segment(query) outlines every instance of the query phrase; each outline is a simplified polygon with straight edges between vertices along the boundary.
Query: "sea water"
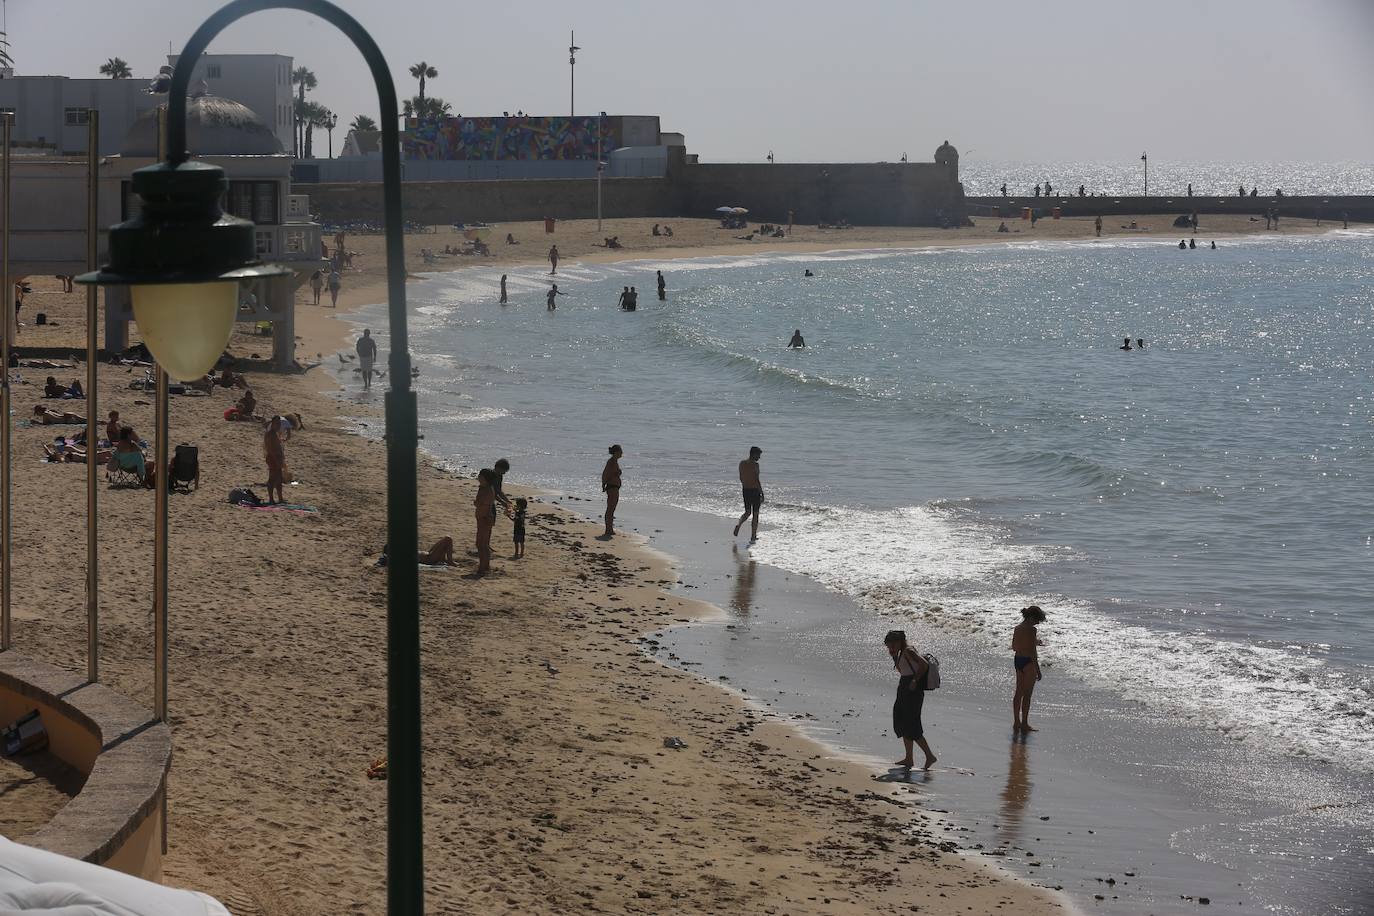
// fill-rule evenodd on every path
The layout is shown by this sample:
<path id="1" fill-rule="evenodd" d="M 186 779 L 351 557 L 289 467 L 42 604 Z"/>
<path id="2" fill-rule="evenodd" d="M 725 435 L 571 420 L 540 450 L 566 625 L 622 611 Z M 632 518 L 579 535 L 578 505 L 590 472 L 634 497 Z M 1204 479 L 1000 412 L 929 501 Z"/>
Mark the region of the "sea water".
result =
<path id="1" fill-rule="evenodd" d="M 1172 239 L 1029 242 L 905 251 L 877 250 L 564 265 L 555 279 L 536 267 L 510 269 L 511 306 L 497 306 L 498 271 L 437 275 L 411 287 L 412 327 L 425 446 L 457 464 L 475 468 L 509 456 L 517 480 L 595 499 L 608 444 L 624 446 L 622 503 L 646 500 L 726 517 L 740 512 L 736 465 L 753 444 L 763 448 L 764 535 L 751 551 L 756 560 L 814 577 L 883 620 L 897 619 L 1002 652 L 1017 608 L 1034 601 L 1051 612 L 1045 652 L 1062 673 L 1163 717 L 1363 779 L 1374 775 L 1374 516 L 1374 382 L 1370 369 L 1374 234 L 1337 230 L 1328 235 L 1222 239 L 1218 249 L 1179 250 Z M 630 284 L 640 291 L 637 313 L 617 310 L 618 293 Z M 543 304 L 552 279 L 564 294 L 552 313 Z M 667 277 L 668 300 L 654 297 L 655 270 Z M 805 350 L 786 349 L 794 329 L 805 335 Z"/>

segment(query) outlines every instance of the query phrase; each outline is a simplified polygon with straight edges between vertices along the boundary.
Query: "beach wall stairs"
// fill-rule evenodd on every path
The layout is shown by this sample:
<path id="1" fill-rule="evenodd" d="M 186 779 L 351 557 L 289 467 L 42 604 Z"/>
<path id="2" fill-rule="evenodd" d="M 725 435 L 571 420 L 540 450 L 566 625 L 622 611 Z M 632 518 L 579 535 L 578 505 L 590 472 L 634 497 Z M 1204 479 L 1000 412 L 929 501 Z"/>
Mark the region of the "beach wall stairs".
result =
<path id="1" fill-rule="evenodd" d="M 35 660 L 12 650 L 0 652 L 0 723 L 8 724 L 37 708 L 49 738 L 49 752 L 84 778 L 79 791 L 48 823 L 30 835 L 16 838 L 19 842 L 154 881 L 161 881 L 163 818 L 167 776 L 172 750 L 170 729 L 132 701 L 101 684 L 90 684 L 82 677 Z"/>

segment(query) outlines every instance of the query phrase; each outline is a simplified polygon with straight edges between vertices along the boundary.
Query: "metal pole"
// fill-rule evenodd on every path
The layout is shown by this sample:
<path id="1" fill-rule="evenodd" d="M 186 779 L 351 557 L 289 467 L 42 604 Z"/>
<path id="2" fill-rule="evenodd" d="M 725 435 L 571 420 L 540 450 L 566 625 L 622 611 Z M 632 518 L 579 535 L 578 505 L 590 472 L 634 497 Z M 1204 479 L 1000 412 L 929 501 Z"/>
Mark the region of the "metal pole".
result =
<path id="1" fill-rule="evenodd" d="M 97 477 L 97 458 L 99 438 L 97 375 L 97 286 L 91 285 L 86 288 L 87 356 L 86 408 L 88 412 L 87 435 L 87 567 L 86 590 L 87 612 L 87 681 L 93 684 L 99 681 L 98 560 Z M 87 271 L 98 270 L 98 181 L 99 111 L 88 109 Z"/>
<path id="2" fill-rule="evenodd" d="M 603 120 L 599 115 L 598 118 L 597 153 L 596 173 L 597 181 L 597 210 L 598 232 L 602 231 L 602 173 L 603 169 L 602 160 L 602 142 Z"/>
<path id="3" fill-rule="evenodd" d="M 570 60 L 570 118 L 575 117 L 575 53 L 578 49 L 575 45 L 575 33 L 570 30 L 570 44 L 569 48 Z"/>
<path id="4" fill-rule="evenodd" d="M 388 306 L 391 346 L 389 357 L 390 388 L 385 399 L 387 466 L 387 524 L 389 546 L 387 631 L 388 801 L 387 844 L 388 912 L 393 916 L 422 914 L 424 905 L 420 648 L 419 611 L 417 466 L 418 427 L 417 402 L 411 381 L 406 309 L 402 194 L 397 95 L 387 61 L 370 35 L 354 18 L 326 0 L 235 0 L 211 16 L 189 39 L 174 70 L 169 96 L 168 160 L 173 163 L 186 162 L 186 106 L 192 67 L 214 38 L 227 26 L 251 13 L 267 9 L 289 9 L 312 13 L 338 27 L 352 41 L 366 61 L 378 92 L 382 138 Z"/>
<path id="5" fill-rule="evenodd" d="M 154 365 L 154 372 L 156 381 L 155 436 L 154 462 L 151 471 L 155 477 L 154 579 L 154 651 L 155 659 L 154 714 L 156 719 L 164 723 L 168 721 L 168 565 L 168 482 L 167 478 L 169 422 L 168 417 L 168 377 L 161 365 Z"/>
<path id="6" fill-rule="evenodd" d="M 4 413 L 0 425 L 0 651 L 10 649 L 12 642 L 11 597 L 12 564 L 11 559 L 11 394 L 10 372 L 11 330 L 18 327 L 13 305 L 13 289 L 10 279 L 11 154 L 12 113 L 2 114 L 3 126 L 0 130 L 0 141 L 3 145 L 3 154 L 0 158 L 0 184 L 3 190 L 3 202 L 0 206 L 0 289 L 3 293 L 3 330 L 0 334 L 0 360 L 3 364 L 4 379 L 0 386 L 0 413 Z"/>

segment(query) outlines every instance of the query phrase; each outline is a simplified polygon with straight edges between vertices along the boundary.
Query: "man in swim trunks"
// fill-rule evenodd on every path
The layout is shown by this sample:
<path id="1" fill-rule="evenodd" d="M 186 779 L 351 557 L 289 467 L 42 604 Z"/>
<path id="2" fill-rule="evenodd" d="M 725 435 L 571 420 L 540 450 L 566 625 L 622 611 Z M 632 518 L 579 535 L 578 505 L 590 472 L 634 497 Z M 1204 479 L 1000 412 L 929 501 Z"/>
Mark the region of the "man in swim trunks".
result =
<path id="1" fill-rule="evenodd" d="M 1046 616 L 1040 607 L 1032 605 L 1022 609 L 1023 621 L 1014 628 L 1012 644 L 1016 684 L 1013 700 L 1013 731 L 1036 731 L 1027 723 L 1032 693 L 1036 682 L 1041 679 L 1037 647 L 1043 644 L 1037 634 L 1037 624 L 1045 622 Z"/>
<path id="2" fill-rule="evenodd" d="M 739 476 L 743 490 L 744 512 L 734 529 L 734 535 L 738 535 L 743 523 L 752 517 L 751 543 L 757 540 L 760 507 L 765 499 L 760 479 L 759 462 L 762 452 L 761 448 L 755 446 L 750 449 L 749 458 L 739 463 Z"/>
<path id="3" fill-rule="evenodd" d="M 356 349 L 363 378 L 364 390 L 370 390 L 377 350 L 376 341 L 370 337 L 370 329 L 365 329 L 361 338 L 357 341 Z"/>

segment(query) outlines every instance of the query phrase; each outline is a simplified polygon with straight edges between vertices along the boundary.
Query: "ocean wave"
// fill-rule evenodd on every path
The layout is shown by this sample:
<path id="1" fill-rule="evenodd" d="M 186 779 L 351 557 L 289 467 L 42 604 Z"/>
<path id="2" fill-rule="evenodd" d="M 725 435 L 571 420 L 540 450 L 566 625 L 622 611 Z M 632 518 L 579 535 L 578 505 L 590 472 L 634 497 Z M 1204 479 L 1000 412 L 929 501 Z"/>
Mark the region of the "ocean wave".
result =
<path id="1" fill-rule="evenodd" d="M 771 503 L 769 536 L 751 548 L 755 559 L 806 575 L 850 596 L 878 615 L 904 616 L 972 638 L 997 651 L 1005 648 L 1009 615 L 1022 606 L 1039 602 L 1052 614 L 1045 632 L 1047 658 L 1069 673 L 1167 715 L 1195 720 L 1236 740 L 1265 741 L 1291 755 L 1336 763 L 1358 772 L 1374 774 L 1374 756 L 1368 753 L 1368 733 L 1374 725 L 1374 678 L 1331 669 L 1322 658 L 1293 649 L 1242 643 L 1176 628 L 1129 623 L 1092 604 L 1063 596 L 1032 594 L 1026 589 L 1038 565 L 1072 557 L 1065 549 L 1016 543 L 1007 529 L 979 520 L 970 510 L 948 504 L 908 507 L 885 511 L 808 507 L 790 509 Z"/>
<path id="2" fill-rule="evenodd" d="M 828 389 L 853 397 L 882 397 L 884 393 L 875 391 L 865 379 L 841 379 L 805 370 L 732 349 L 729 344 L 699 329 L 687 327 L 666 319 L 656 327 L 656 335 L 668 348 L 692 351 L 709 364 L 718 368 L 742 370 L 754 374 L 763 385 L 798 385 Z M 786 351 L 799 360 L 805 357 L 792 351 Z"/>

